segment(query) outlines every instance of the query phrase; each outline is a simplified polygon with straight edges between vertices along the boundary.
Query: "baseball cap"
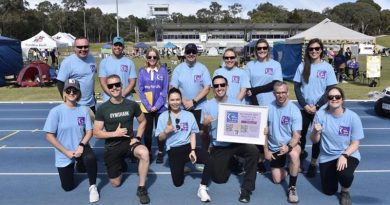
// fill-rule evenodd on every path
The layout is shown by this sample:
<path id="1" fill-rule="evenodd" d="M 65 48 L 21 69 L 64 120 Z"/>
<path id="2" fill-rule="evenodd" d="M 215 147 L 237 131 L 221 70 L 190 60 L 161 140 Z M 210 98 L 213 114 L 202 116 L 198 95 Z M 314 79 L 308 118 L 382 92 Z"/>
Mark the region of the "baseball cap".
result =
<path id="1" fill-rule="evenodd" d="M 185 48 L 185 54 L 191 54 L 189 53 L 196 54 L 198 53 L 197 46 L 195 44 L 191 43 L 190 43 L 186 45 Z"/>
<path id="2" fill-rule="evenodd" d="M 112 43 L 114 44 L 119 43 L 123 45 L 124 45 L 124 39 L 122 37 L 118 36 L 117 36 L 113 38 L 113 42 Z"/>
<path id="3" fill-rule="evenodd" d="M 66 79 L 64 86 L 64 90 L 68 89 L 70 87 L 77 88 L 75 89 L 80 90 L 80 86 L 79 82 L 75 79 L 68 79 L 67 81 Z"/>

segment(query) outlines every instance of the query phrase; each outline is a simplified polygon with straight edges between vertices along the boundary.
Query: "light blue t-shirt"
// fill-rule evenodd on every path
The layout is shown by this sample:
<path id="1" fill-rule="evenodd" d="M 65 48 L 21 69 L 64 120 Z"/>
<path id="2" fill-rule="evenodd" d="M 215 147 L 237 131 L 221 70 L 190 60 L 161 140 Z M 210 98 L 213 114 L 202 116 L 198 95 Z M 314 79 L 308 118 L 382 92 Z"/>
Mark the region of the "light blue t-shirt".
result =
<path id="1" fill-rule="evenodd" d="M 92 130 L 92 124 L 89 112 L 89 108 L 84 106 L 78 105 L 74 108 L 70 108 L 64 104 L 61 104 L 51 109 L 45 123 L 43 130 L 48 133 L 53 133 L 59 142 L 64 147 L 69 150 L 76 150 L 85 135 L 86 131 Z M 72 160 L 55 148 L 55 167 L 64 167 L 72 163 Z"/>
<path id="2" fill-rule="evenodd" d="M 81 94 L 81 98 L 78 103 L 81 105 L 85 105 L 90 107 L 95 106 L 94 89 L 94 75 L 97 69 L 95 59 L 91 54 L 87 55 L 85 59 L 80 59 L 76 54 L 72 54 L 63 60 L 60 67 L 57 79 L 64 82 L 68 79 L 75 79 L 79 81 L 80 85 Z"/>
<path id="3" fill-rule="evenodd" d="M 166 150 L 168 151 L 173 147 L 177 147 L 191 143 L 190 142 L 190 135 L 193 133 L 199 133 L 199 129 L 197 124 L 195 118 L 192 113 L 181 109 L 180 114 L 178 119 L 180 119 L 178 123 L 180 127 L 180 129 L 170 133 L 167 137 L 166 140 Z M 157 126 L 155 132 L 155 136 L 158 137 L 165 129 L 166 128 L 169 116 L 169 111 L 165 111 L 159 116 Z M 171 113 L 170 115 L 173 127 L 176 129 L 177 127 L 177 121 L 174 115 Z"/>
<path id="4" fill-rule="evenodd" d="M 179 89 L 186 100 L 190 100 L 195 98 L 202 89 L 206 86 L 211 86 L 211 81 L 210 74 L 206 66 L 198 62 L 195 63 L 193 67 L 189 67 L 187 63 L 183 62 L 176 67 L 173 72 L 171 81 L 170 85 Z M 195 110 L 199 110 L 203 108 L 203 106 L 207 99 L 207 96 L 199 100 Z"/>
<path id="5" fill-rule="evenodd" d="M 210 129 L 209 130 L 209 134 L 212 138 L 210 144 L 213 146 L 227 146 L 231 144 L 232 143 L 217 141 L 217 132 L 218 118 L 218 114 L 219 102 L 214 98 L 210 100 L 208 100 L 203 109 L 201 117 L 201 124 L 203 124 L 205 116 L 206 115 L 211 115 L 213 120 L 211 123 Z M 237 99 L 233 97 L 228 97 L 226 101 L 222 103 L 237 104 L 241 104 L 241 102 Z"/>
<path id="6" fill-rule="evenodd" d="M 331 114 L 325 109 L 321 109 L 317 111 L 313 122 L 321 123 L 322 127 L 320 147 L 319 163 L 323 163 L 339 158 L 345 150 L 350 145 L 352 140 L 360 140 L 364 138 L 363 126 L 360 117 L 356 113 L 346 108 L 344 112 L 341 116 L 336 117 Z M 360 153 L 358 150 L 350 155 L 359 160 L 361 159 Z"/>
<path id="7" fill-rule="evenodd" d="M 305 64 L 301 63 L 296 71 L 293 81 L 296 82 L 301 83 L 301 91 L 303 96 L 306 103 L 310 105 L 316 105 L 317 103 L 326 91 L 326 87 L 328 86 L 337 84 L 336 76 L 333 67 L 328 63 L 324 61 L 320 61 L 322 62 L 315 64 L 311 64 L 311 70 L 309 78 L 309 84 L 306 83 L 303 78 L 303 73 L 304 65 Z"/>
<path id="8" fill-rule="evenodd" d="M 227 92 L 227 96 L 235 98 L 238 96 L 242 88 L 251 88 L 248 75 L 246 71 L 242 69 L 235 67 L 231 68 L 233 69 L 228 69 L 225 67 L 218 69 L 214 71 L 213 77 L 220 75 L 224 76 L 228 81 L 229 88 L 228 88 Z"/>
<path id="9" fill-rule="evenodd" d="M 275 80 L 282 81 L 283 79 L 282 71 L 280 63 L 272 59 L 270 59 L 267 61 L 261 62 L 257 60 L 253 60 L 249 62 L 246 66 L 246 68 L 249 74 L 250 84 L 251 82 L 251 87 L 255 87 L 265 85 L 270 83 Z M 272 91 L 264 93 L 260 93 L 256 95 L 259 105 L 263 106 L 267 106 L 275 100 L 275 98 L 272 92 Z"/>
<path id="10" fill-rule="evenodd" d="M 276 104 L 276 100 L 267 107 L 269 108 L 268 113 L 268 126 L 269 130 L 268 143 L 268 147 L 271 152 L 275 152 L 279 151 L 280 144 L 287 145 L 291 140 L 293 135 L 293 131 L 302 131 L 302 118 L 301 113 L 298 107 L 293 103 L 289 100 L 288 104 L 282 107 Z"/>
<path id="11" fill-rule="evenodd" d="M 122 84 L 122 92 L 126 89 L 129 84 L 129 79 L 135 79 L 137 78 L 136 69 L 134 64 L 133 61 L 123 56 L 119 59 L 116 58 L 112 56 L 103 59 L 100 64 L 99 67 L 99 77 L 105 77 L 105 78 L 113 74 L 115 74 L 119 76 L 121 80 Z M 111 97 L 104 92 L 103 93 L 103 101 L 106 101 Z M 131 92 L 126 98 L 130 100 L 133 100 L 133 95 Z"/>

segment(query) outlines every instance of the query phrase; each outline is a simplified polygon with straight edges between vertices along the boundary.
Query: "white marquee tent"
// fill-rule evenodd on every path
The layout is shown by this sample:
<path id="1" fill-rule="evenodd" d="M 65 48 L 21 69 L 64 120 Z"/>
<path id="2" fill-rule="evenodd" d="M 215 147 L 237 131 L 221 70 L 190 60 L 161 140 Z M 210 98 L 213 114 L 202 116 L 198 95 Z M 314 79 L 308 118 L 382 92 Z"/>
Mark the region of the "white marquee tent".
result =
<path id="1" fill-rule="evenodd" d="M 28 39 L 21 42 L 21 46 L 22 48 L 23 54 L 25 57 L 28 56 L 28 52 L 30 48 L 36 48 L 40 50 L 42 50 L 46 49 L 50 50 L 54 48 L 60 48 L 67 47 L 67 44 L 59 42 L 54 39 L 44 31 L 40 31 L 39 33 L 32 37 Z"/>
<path id="2" fill-rule="evenodd" d="M 371 44 L 375 42 L 375 37 L 369 36 L 359 32 L 352 30 L 341 25 L 331 21 L 330 19 L 326 18 L 321 22 L 310 28 L 298 34 L 287 39 L 287 43 L 305 43 L 314 38 L 318 38 L 322 40 L 326 44 L 341 44 L 346 43 L 350 44 L 357 43 L 366 43 Z"/>
<path id="3" fill-rule="evenodd" d="M 74 39 L 67 33 L 59 32 L 58 33 L 52 36 L 52 38 L 58 42 L 63 43 L 68 45 L 66 46 L 72 47 L 74 43 Z"/>

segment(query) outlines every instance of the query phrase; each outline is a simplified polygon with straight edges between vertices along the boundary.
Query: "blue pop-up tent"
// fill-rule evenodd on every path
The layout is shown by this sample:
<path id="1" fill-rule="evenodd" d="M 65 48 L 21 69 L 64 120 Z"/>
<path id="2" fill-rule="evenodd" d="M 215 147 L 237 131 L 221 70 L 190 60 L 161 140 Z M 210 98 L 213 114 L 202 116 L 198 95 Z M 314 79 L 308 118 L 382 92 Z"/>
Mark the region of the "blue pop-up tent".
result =
<path id="1" fill-rule="evenodd" d="M 0 36 L 0 86 L 4 86 L 5 84 L 5 76 L 13 75 L 16 76 L 22 68 L 23 66 L 23 60 L 22 56 L 21 41 L 2 36 Z"/>

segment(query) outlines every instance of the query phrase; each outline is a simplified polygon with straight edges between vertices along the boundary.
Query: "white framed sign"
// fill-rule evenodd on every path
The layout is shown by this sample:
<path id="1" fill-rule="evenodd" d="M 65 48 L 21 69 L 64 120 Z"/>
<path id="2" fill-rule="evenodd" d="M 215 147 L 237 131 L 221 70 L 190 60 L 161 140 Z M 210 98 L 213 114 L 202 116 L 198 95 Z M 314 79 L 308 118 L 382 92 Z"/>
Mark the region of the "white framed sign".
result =
<path id="1" fill-rule="evenodd" d="M 367 56 L 366 59 L 366 72 L 367 78 L 377 78 L 381 77 L 381 56 Z"/>
<path id="2" fill-rule="evenodd" d="M 217 141 L 238 143 L 255 144 L 260 145 L 264 145 L 265 142 L 264 129 L 267 125 L 268 113 L 268 108 L 264 106 L 242 105 L 228 104 L 222 103 L 219 104 L 218 117 Z"/>

